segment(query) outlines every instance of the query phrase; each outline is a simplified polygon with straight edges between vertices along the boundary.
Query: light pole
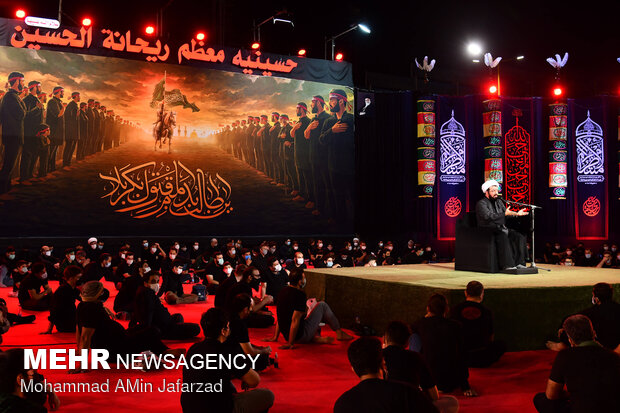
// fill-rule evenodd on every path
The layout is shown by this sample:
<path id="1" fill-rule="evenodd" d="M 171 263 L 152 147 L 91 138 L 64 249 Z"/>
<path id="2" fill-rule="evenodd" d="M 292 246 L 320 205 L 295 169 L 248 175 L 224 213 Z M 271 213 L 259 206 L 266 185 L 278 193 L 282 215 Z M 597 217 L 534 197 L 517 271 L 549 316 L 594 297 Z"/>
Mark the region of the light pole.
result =
<path id="1" fill-rule="evenodd" d="M 365 33 L 370 35 L 371 31 L 369 27 L 365 25 L 360 23 L 361 24 L 354 25 L 349 28 L 343 32 L 339 34 L 335 35 L 325 41 L 325 59 L 327 59 L 327 43 L 331 41 L 331 60 L 334 60 L 335 56 L 335 39 L 354 30 L 359 29 Z"/>

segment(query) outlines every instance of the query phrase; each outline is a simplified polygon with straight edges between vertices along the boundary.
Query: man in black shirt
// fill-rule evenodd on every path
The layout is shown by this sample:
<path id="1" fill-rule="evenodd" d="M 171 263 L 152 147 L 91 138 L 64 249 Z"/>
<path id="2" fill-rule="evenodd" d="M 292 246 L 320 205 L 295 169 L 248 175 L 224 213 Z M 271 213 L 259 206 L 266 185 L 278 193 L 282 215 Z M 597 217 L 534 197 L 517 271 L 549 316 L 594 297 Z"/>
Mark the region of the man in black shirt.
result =
<path id="1" fill-rule="evenodd" d="M 448 307 L 447 299 L 442 294 L 434 294 L 429 299 L 426 316 L 415 323 L 412 328 L 414 335 L 418 335 L 421 343 L 421 355 L 430 369 L 439 390 L 445 392 L 451 392 L 459 386 L 466 396 L 470 397 L 478 395 L 470 386 L 468 380 L 469 373 L 468 369 L 461 325 L 456 321 L 446 318 Z M 410 348 L 416 348 L 417 345 L 410 344 Z"/>
<path id="2" fill-rule="evenodd" d="M 245 321 L 249 328 L 265 328 L 274 324 L 275 320 L 271 312 L 265 306 L 273 303 L 273 297 L 265 294 L 266 288 L 266 284 L 262 282 L 261 274 L 256 267 L 247 267 L 242 270 L 241 274 L 229 278 L 234 278 L 234 282 L 228 290 L 224 302 L 224 307 L 229 309 L 232 301 L 238 294 L 246 294 L 252 297 L 254 291 L 261 291 L 261 296 L 253 298 L 253 303 L 251 311 Z M 242 263 L 238 268 L 242 266 L 245 267 Z"/>
<path id="3" fill-rule="evenodd" d="M 589 319 L 583 315 L 573 315 L 565 320 L 563 327 L 568 337 L 571 347 L 559 352 L 553 364 L 545 393 L 539 393 L 534 398 L 534 404 L 539 413 L 556 412 L 586 413 L 593 412 L 614 412 L 619 410 L 620 401 L 620 356 L 610 350 L 604 348 L 594 341 L 595 332 Z M 563 390 L 565 386 L 569 397 Z"/>
<path id="4" fill-rule="evenodd" d="M 306 208 L 314 208 L 314 203 L 310 200 L 313 199 L 312 193 L 313 185 L 311 178 L 310 149 L 310 141 L 304 137 L 304 133 L 310 122 L 310 120 L 307 115 L 308 109 L 305 102 L 298 102 L 296 109 L 296 113 L 298 120 L 291 130 L 291 134 L 293 139 L 294 157 L 294 164 L 296 168 L 297 182 L 297 186 L 299 193 L 293 200 L 300 201 L 307 200 Z"/>
<path id="5" fill-rule="evenodd" d="M 44 311 L 49 309 L 52 295 L 52 290 L 47 281 L 47 272 L 43 263 L 36 263 L 32 265 L 32 270 L 21 282 L 19 287 L 18 298 L 20 305 L 23 309 L 35 311 Z"/>
<path id="6" fill-rule="evenodd" d="M 271 166 L 270 171 L 270 175 L 273 179 L 273 182 L 281 186 L 283 181 L 283 173 L 281 170 L 281 156 L 279 152 L 279 137 L 281 129 L 281 125 L 279 121 L 280 116 L 278 112 L 272 112 L 271 117 L 273 124 L 269 130 L 270 142 L 271 146 L 270 151 L 270 162 Z"/>
<path id="7" fill-rule="evenodd" d="M 242 369 L 229 369 L 224 366 L 220 369 L 214 369 L 183 367 L 183 383 L 190 385 L 195 383 L 204 387 L 205 384 L 215 385 L 221 382 L 222 386 L 221 391 L 203 392 L 181 392 L 181 404 L 183 413 L 202 413 L 206 410 L 221 413 L 244 412 L 251 413 L 267 412 L 275 400 L 273 393 L 266 389 L 255 389 L 238 394 L 231 379 L 240 379 L 244 388 L 255 388 L 259 383 L 260 377 L 257 372 L 251 369 L 247 362 Z M 239 353 L 239 348 L 233 348 L 225 343 L 230 334 L 230 326 L 224 310 L 219 308 L 212 308 L 202 315 L 200 323 L 205 336 L 205 340 L 192 345 L 188 351 L 186 357 L 189 361 L 193 355 L 201 355 L 205 357 L 215 355 L 221 355 L 225 356 Z"/>
<path id="8" fill-rule="evenodd" d="M 53 294 L 51 299 L 50 314 L 48 318 L 49 322 L 48 328 L 44 333 L 51 334 L 55 325 L 58 332 L 75 332 L 76 328 L 76 301 L 81 301 L 80 292 L 76 287 L 78 280 L 82 275 L 82 270 L 76 266 L 68 266 L 63 273 L 63 278 L 59 287 Z"/>
<path id="9" fill-rule="evenodd" d="M 424 396 L 420 390 L 408 384 L 383 380 L 382 369 L 383 358 L 379 339 L 372 337 L 362 337 L 351 343 L 347 352 L 349 361 L 355 373 L 360 379 L 360 383 L 341 395 L 336 402 L 333 409 L 334 413 L 385 413 L 404 412 L 417 413 L 438 412 L 428 398 Z"/>
<path id="10" fill-rule="evenodd" d="M 310 342 L 321 343 L 333 343 L 333 336 L 319 336 L 319 327 L 322 322 L 328 324 L 335 333 L 338 340 L 349 340 L 354 338 L 342 330 L 338 320 L 327 303 L 314 301 L 313 305 L 309 312 L 307 306 L 307 296 L 303 290 L 306 284 L 306 278 L 304 272 L 299 270 L 291 273 L 289 277 L 290 285 L 283 288 L 278 297 L 277 304 L 277 321 L 274 336 L 264 341 L 277 341 L 281 332 L 287 343 L 279 348 L 284 349 L 293 349 L 295 343 L 306 343 Z"/>
<path id="11" fill-rule="evenodd" d="M 143 285 L 139 287 L 136 296 L 134 316 L 131 323 L 135 323 L 142 328 L 151 327 L 156 327 L 161 333 L 162 338 L 182 340 L 192 338 L 198 335 L 200 331 L 200 327 L 196 324 L 192 323 L 185 323 L 182 314 L 177 313 L 172 315 L 169 312 L 163 305 L 156 295 L 159 290 L 159 274 L 150 272 L 143 275 Z"/>
<path id="12" fill-rule="evenodd" d="M 499 360 L 499 359 L 505 351 L 505 345 L 503 342 L 494 340 L 493 319 L 492 313 L 488 308 L 481 304 L 484 297 L 484 288 L 481 282 L 476 281 L 472 281 L 467 284 L 465 292 L 466 300 L 452 308 L 451 317 L 461 323 L 463 330 L 465 351 L 467 352 L 468 365 L 471 367 L 487 367 Z"/>
<path id="13" fill-rule="evenodd" d="M 181 260 L 178 259 L 172 262 L 172 268 L 168 270 L 162 271 L 163 282 L 157 296 L 160 297 L 164 295 L 166 301 L 169 305 L 194 303 L 198 301 L 198 296 L 195 294 L 188 294 L 184 293 L 182 279 L 183 270 L 185 263 Z"/>
<path id="14" fill-rule="evenodd" d="M 268 261 L 268 270 L 264 278 L 266 285 L 266 294 L 274 297 L 274 304 L 277 304 L 277 298 L 280 291 L 288 285 L 289 279 L 289 270 L 283 269 L 278 259 L 272 256 Z"/>
<path id="15" fill-rule="evenodd" d="M 443 413 L 457 413 L 459 406 L 458 400 L 451 396 L 439 396 L 438 391 L 429 369 L 419 353 L 406 349 L 410 331 L 409 327 L 403 322 L 395 321 L 390 323 L 386 329 L 384 336 L 384 341 L 383 358 L 384 356 L 387 378 L 388 380 L 411 384 L 415 388 L 419 388 L 432 400 L 434 405 Z"/>
<path id="16" fill-rule="evenodd" d="M 20 96 L 24 87 L 24 75 L 19 72 L 11 72 L 8 77 L 8 83 L 9 89 L 2 98 L 2 104 L 0 112 L 0 116 L 2 127 L 2 143 L 4 147 L 4 156 L 0 173 L 0 194 L 7 192 L 11 189 L 11 176 L 17 160 L 21 146 L 24 144 L 24 120 L 26 113 L 26 106 Z"/>
<path id="17" fill-rule="evenodd" d="M 342 225 L 350 221 L 353 199 L 355 160 L 354 133 L 354 116 L 346 111 L 348 98 L 346 92 L 341 89 L 333 89 L 329 94 L 330 112 L 334 115 L 325 121 L 319 139 L 322 144 L 327 146 L 328 160 L 328 166 L 330 178 L 331 190 L 335 204 L 333 209 L 331 218 Z"/>
<path id="18" fill-rule="evenodd" d="M 329 180 L 328 153 L 328 147 L 320 143 L 319 139 L 324 123 L 330 116 L 325 110 L 325 102 L 322 96 L 318 95 L 312 97 L 311 110 L 315 115 L 304 132 L 304 137 L 310 141 L 309 155 L 312 172 L 313 189 L 315 208 L 312 213 L 317 216 L 322 212 L 326 214 L 328 202 L 332 202 L 333 194 L 327 193 L 330 187 Z"/>
<path id="19" fill-rule="evenodd" d="M 529 214 L 524 208 L 516 212 L 505 206 L 503 200 L 499 199 L 499 183 L 495 180 L 487 180 L 482 186 L 482 191 L 485 195 L 476 205 L 476 214 L 478 227 L 486 227 L 495 229 L 495 241 L 497 246 L 499 266 L 502 270 L 506 269 L 525 268 L 525 262 L 527 258 L 526 238 L 518 232 L 507 228 L 505 224 L 505 220 L 506 216 L 516 217 L 525 216 Z"/>
<path id="20" fill-rule="evenodd" d="M 113 274 L 111 266 L 112 259 L 111 255 L 106 253 L 102 253 L 96 262 L 92 262 L 87 265 L 84 271 L 84 275 L 81 278 L 78 284 L 83 284 L 89 281 L 99 281 L 103 278 L 107 281 L 111 281 L 113 277 Z"/>
<path id="21" fill-rule="evenodd" d="M 24 144 L 20 164 L 20 181 L 25 181 L 33 177 L 33 172 L 39 149 L 40 137 L 36 135 L 39 131 L 39 126 L 44 123 L 43 114 L 43 107 L 37 96 L 41 93 L 41 83 L 38 81 L 32 81 L 28 83 L 29 94 L 23 100 L 26 107 L 26 112 L 24 120 Z"/>

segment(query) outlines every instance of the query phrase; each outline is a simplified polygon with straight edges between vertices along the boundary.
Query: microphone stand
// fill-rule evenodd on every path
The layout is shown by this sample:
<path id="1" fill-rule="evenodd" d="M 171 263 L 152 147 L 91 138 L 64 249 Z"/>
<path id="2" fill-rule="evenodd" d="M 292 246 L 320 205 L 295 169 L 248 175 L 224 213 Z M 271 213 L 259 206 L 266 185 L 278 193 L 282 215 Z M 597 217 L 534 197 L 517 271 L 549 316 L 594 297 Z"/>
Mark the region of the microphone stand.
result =
<path id="1" fill-rule="evenodd" d="M 543 270 L 550 272 L 552 270 L 542 267 L 538 267 L 535 262 L 535 209 L 542 209 L 542 207 L 531 204 L 527 204 L 514 201 L 508 201 L 501 197 L 499 198 L 507 204 L 513 204 L 517 205 L 521 207 L 526 207 L 531 209 L 531 218 L 532 216 L 530 228 L 532 236 L 532 246 L 531 244 L 532 258 L 530 268 L 535 268 Z"/>

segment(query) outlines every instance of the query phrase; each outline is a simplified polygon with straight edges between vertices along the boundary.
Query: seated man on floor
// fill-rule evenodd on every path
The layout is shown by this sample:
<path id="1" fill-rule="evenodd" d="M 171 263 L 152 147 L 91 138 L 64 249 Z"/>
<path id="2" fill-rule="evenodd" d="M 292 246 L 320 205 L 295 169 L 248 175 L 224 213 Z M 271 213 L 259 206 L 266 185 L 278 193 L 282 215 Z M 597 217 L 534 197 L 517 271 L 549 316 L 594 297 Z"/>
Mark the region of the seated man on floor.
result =
<path id="1" fill-rule="evenodd" d="M 26 310 L 39 311 L 49 310 L 52 296 L 52 290 L 47 281 L 47 274 L 45 265 L 39 262 L 32 265 L 32 270 L 20 283 L 18 298 L 21 307 Z"/>
<path id="2" fill-rule="evenodd" d="M 389 324 L 384 334 L 383 355 L 385 362 L 385 372 L 388 380 L 401 382 L 410 384 L 415 388 L 420 388 L 430 398 L 441 413 L 456 413 L 459 409 L 459 404 L 457 399 L 451 396 L 439 396 L 438 391 L 429 369 L 425 362 L 421 357 L 419 353 L 406 349 L 410 331 L 409 327 L 405 323 L 398 321 L 394 321 Z"/>
<path id="3" fill-rule="evenodd" d="M 358 384 L 341 395 L 337 400 L 333 409 L 333 413 L 389 413 L 393 412 L 422 413 L 439 412 L 426 396 L 418 389 L 406 383 L 383 380 L 383 360 L 380 339 L 373 337 L 363 337 L 352 342 L 347 351 L 348 359 L 355 373 L 361 380 Z"/>
<path id="4" fill-rule="evenodd" d="M 583 315 L 574 315 L 567 318 L 563 324 L 563 328 L 568 337 L 570 347 L 559 352 L 552 366 L 545 392 L 537 394 L 534 398 L 534 405 L 539 413 L 566 412 L 575 413 L 600 412 L 617 412 L 620 408 L 620 356 L 610 350 L 603 348 L 595 340 L 595 332 L 589 319 Z"/>
<path id="5" fill-rule="evenodd" d="M 457 321 L 446 318 L 449 309 L 447 300 L 442 294 L 433 294 L 428 301 L 426 316 L 412 325 L 413 337 L 419 337 L 419 342 L 410 342 L 410 349 L 421 348 L 420 353 L 430 369 L 440 392 L 451 392 L 460 387 L 464 395 L 470 397 L 478 395 L 471 388 L 468 381 L 469 373 L 463 339 L 462 327 Z"/>
<path id="6" fill-rule="evenodd" d="M 183 368 L 183 383 L 190 385 L 194 383 L 204 387 L 206 383 L 212 385 L 222 382 L 222 391 L 185 392 L 181 393 L 181 405 L 183 413 L 202 413 L 206 411 L 229 413 L 235 412 L 252 413 L 268 412 L 274 402 L 274 395 L 269 389 L 256 389 L 260 381 L 260 375 L 247 362 L 242 368 L 227 368 L 226 364 L 219 369 L 191 368 L 191 365 Z M 230 325 L 224 309 L 218 308 L 212 308 L 202 315 L 200 323 L 205 336 L 203 341 L 193 344 L 187 352 L 186 359 L 190 359 L 195 355 L 200 355 L 204 358 L 219 355 L 225 356 L 240 353 L 225 343 L 230 334 Z M 251 390 L 238 393 L 231 380 L 238 379 L 242 381 L 242 388 L 251 388 Z"/>
<path id="7" fill-rule="evenodd" d="M 161 302 L 156 295 L 159 290 L 159 274 L 152 272 L 144 273 L 143 280 L 143 284 L 138 289 L 136 295 L 134 316 L 132 319 L 132 325 L 135 324 L 142 328 L 151 327 L 156 327 L 161 333 L 162 338 L 169 339 L 185 340 L 197 336 L 200 332 L 200 327 L 194 323 L 185 323 L 182 314 L 178 313 L 171 315 L 168 310 Z"/>
<path id="8" fill-rule="evenodd" d="M 74 333 L 76 329 L 76 301 L 81 301 L 80 292 L 76 287 L 77 283 L 83 272 L 78 266 L 70 265 L 64 271 L 63 277 L 57 290 L 53 293 L 51 301 L 50 314 L 48 318 L 49 322 L 48 328 L 44 333 L 48 334 L 52 332 L 54 325 L 58 332 L 69 332 Z"/>
<path id="9" fill-rule="evenodd" d="M 162 266 L 162 273 L 163 281 L 160 289 L 157 295 L 159 297 L 164 296 L 166 303 L 170 305 L 181 304 L 188 304 L 198 302 L 198 296 L 195 294 L 186 294 L 183 289 L 183 275 L 185 262 L 179 259 L 177 259 L 172 262 L 172 267 L 168 270 L 164 270 L 164 266 Z"/>
<path id="10" fill-rule="evenodd" d="M 598 283 L 593 286 L 592 295 L 592 306 L 577 313 L 587 316 L 590 320 L 596 332 L 596 340 L 604 347 L 608 349 L 613 350 L 620 354 L 620 305 L 613 300 L 613 287 L 607 283 Z M 561 342 L 547 342 L 547 347 L 552 350 L 559 351 L 567 348 L 570 346 L 565 330 L 561 329 L 557 332 Z"/>
<path id="11" fill-rule="evenodd" d="M 266 294 L 271 296 L 275 299 L 273 304 L 277 304 L 277 298 L 279 294 L 289 283 L 289 271 L 283 268 L 279 261 L 276 257 L 272 257 L 267 260 L 268 269 L 262 278 L 266 283 Z"/>
<path id="12" fill-rule="evenodd" d="M 484 288 L 483 284 L 477 281 L 472 281 L 467 284 L 465 292 L 466 300 L 452 308 L 451 313 L 451 318 L 460 322 L 463 328 L 464 344 L 465 350 L 467 354 L 468 365 L 471 367 L 487 367 L 499 360 L 505 351 L 505 345 L 503 342 L 494 340 L 493 319 L 492 312 L 482 304 L 484 297 Z"/>
<path id="13" fill-rule="evenodd" d="M 249 328 L 265 328 L 274 325 L 275 320 L 271 311 L 265 306 L 274 302 L 271 296 L 265 294 L 265 284 L 262 280 L 260 272 L 257 267 L 248 267 L 244 269 L 238 282 L 233 285 L 227 293 L 225 300 L 225 308 L 229 308 L 230 304 L 235 296 L 239 294 L 246 294 L 252 297 L 253 303 L 251 311 L 245 321 Z M 260 291 L 260 296 L 253 297 L 253 291 Z"/>
<path id="14" fill-rule="evenodd" d="M 340 324 L 328 304 L 323 301 L 319 302 L 308 313 L 307 304 L 307 296 L 303 290 L 306 284 L 306 278 L 303 271 L 293 271 L 289 276 L 289 285 L 283 288 L 277 300 L 277 321 L 274 336 L 263 341 L 276 342 L 281 332 L 287 343 L 279 348 L 284 349 L 292 349 L 296 343 L 306 343 L 310 342 L 321 343 L 333 343 L 333 337 L 319 335 L 319 327 L 322 322 L 328 324 L 335 333 L 338 340 L 349 340 L 354 338 L 341 329 Z"/>
<path id="15" fill-rule="evenodd" d="M 252 311 L 252 299 L 248 294 L 242 293 L 235 296 L 230 303 L 228 307 L 228 312 L 230 323 L 230 335 L 227 340 L 227 344 L 234 346 L 240 346 L 242 350 L 246 355 L 255 356 L 259 356 L 256 362 L 256 370 L 261 371 L 265 369 L 270 365 L 274 364 L 275 360 L 269 357 L 272 351 L 271 346 L 260 346 L 252 344 L 249 337 L 247 320 Z"/>

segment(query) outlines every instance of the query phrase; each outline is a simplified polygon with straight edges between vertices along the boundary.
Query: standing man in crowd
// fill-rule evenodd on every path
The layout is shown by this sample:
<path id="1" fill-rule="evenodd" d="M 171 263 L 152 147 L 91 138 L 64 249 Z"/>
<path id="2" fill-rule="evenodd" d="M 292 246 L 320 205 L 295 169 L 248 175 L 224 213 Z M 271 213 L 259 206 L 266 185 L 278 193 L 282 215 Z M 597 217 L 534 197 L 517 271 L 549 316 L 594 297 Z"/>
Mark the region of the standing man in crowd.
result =
<path id="1" fill-rule="evenodd" d="M 0 194 L 7 192 L 11 189 L 11 178 L 19 153 L 20 148 L 24 142 L 24 120 L 26 113 L 26 106 L 20 96 L 24 87 L 24 75 L 19 72 L 11 72 L 8 77 L 8 81 L 9 89 L 2 99 L 1 117 L 2 123 L 2 143 L 4 147 L 4 155 L 2 168 L 0 171 Z"/>
<path id="2" fill-rule="evenodd" d="M 40 138 L 36 135 L 39 131 L 39 127 L 43 122 L 43 107 L 37 96 L 41 91 L 41 83 L 38 81 L 30 81 L 28 85 L 29 94 L 23 100 L 26 107 L 26 112 L 24 120 L 24 148 L 23 146 L 20 167 L 20 181 L 24 182 L 33 177 L 33 171 L 38 155 Z"/>
<path id="3" fill-rule="evenodd" d="M 49 173 L 56 170 L 56 160 L 58 148 L 63 145 L 65 136 L 64 121 L 64 117 L 66 106 L 61 99 L 64 98 L 64 88 L 60 86 L 56 86 L 53 90 L 53 97 L 48 101 L 47 108 L 46 123 L 50 128 L 50 141 L 49 156 L 47 164 Z"/>

